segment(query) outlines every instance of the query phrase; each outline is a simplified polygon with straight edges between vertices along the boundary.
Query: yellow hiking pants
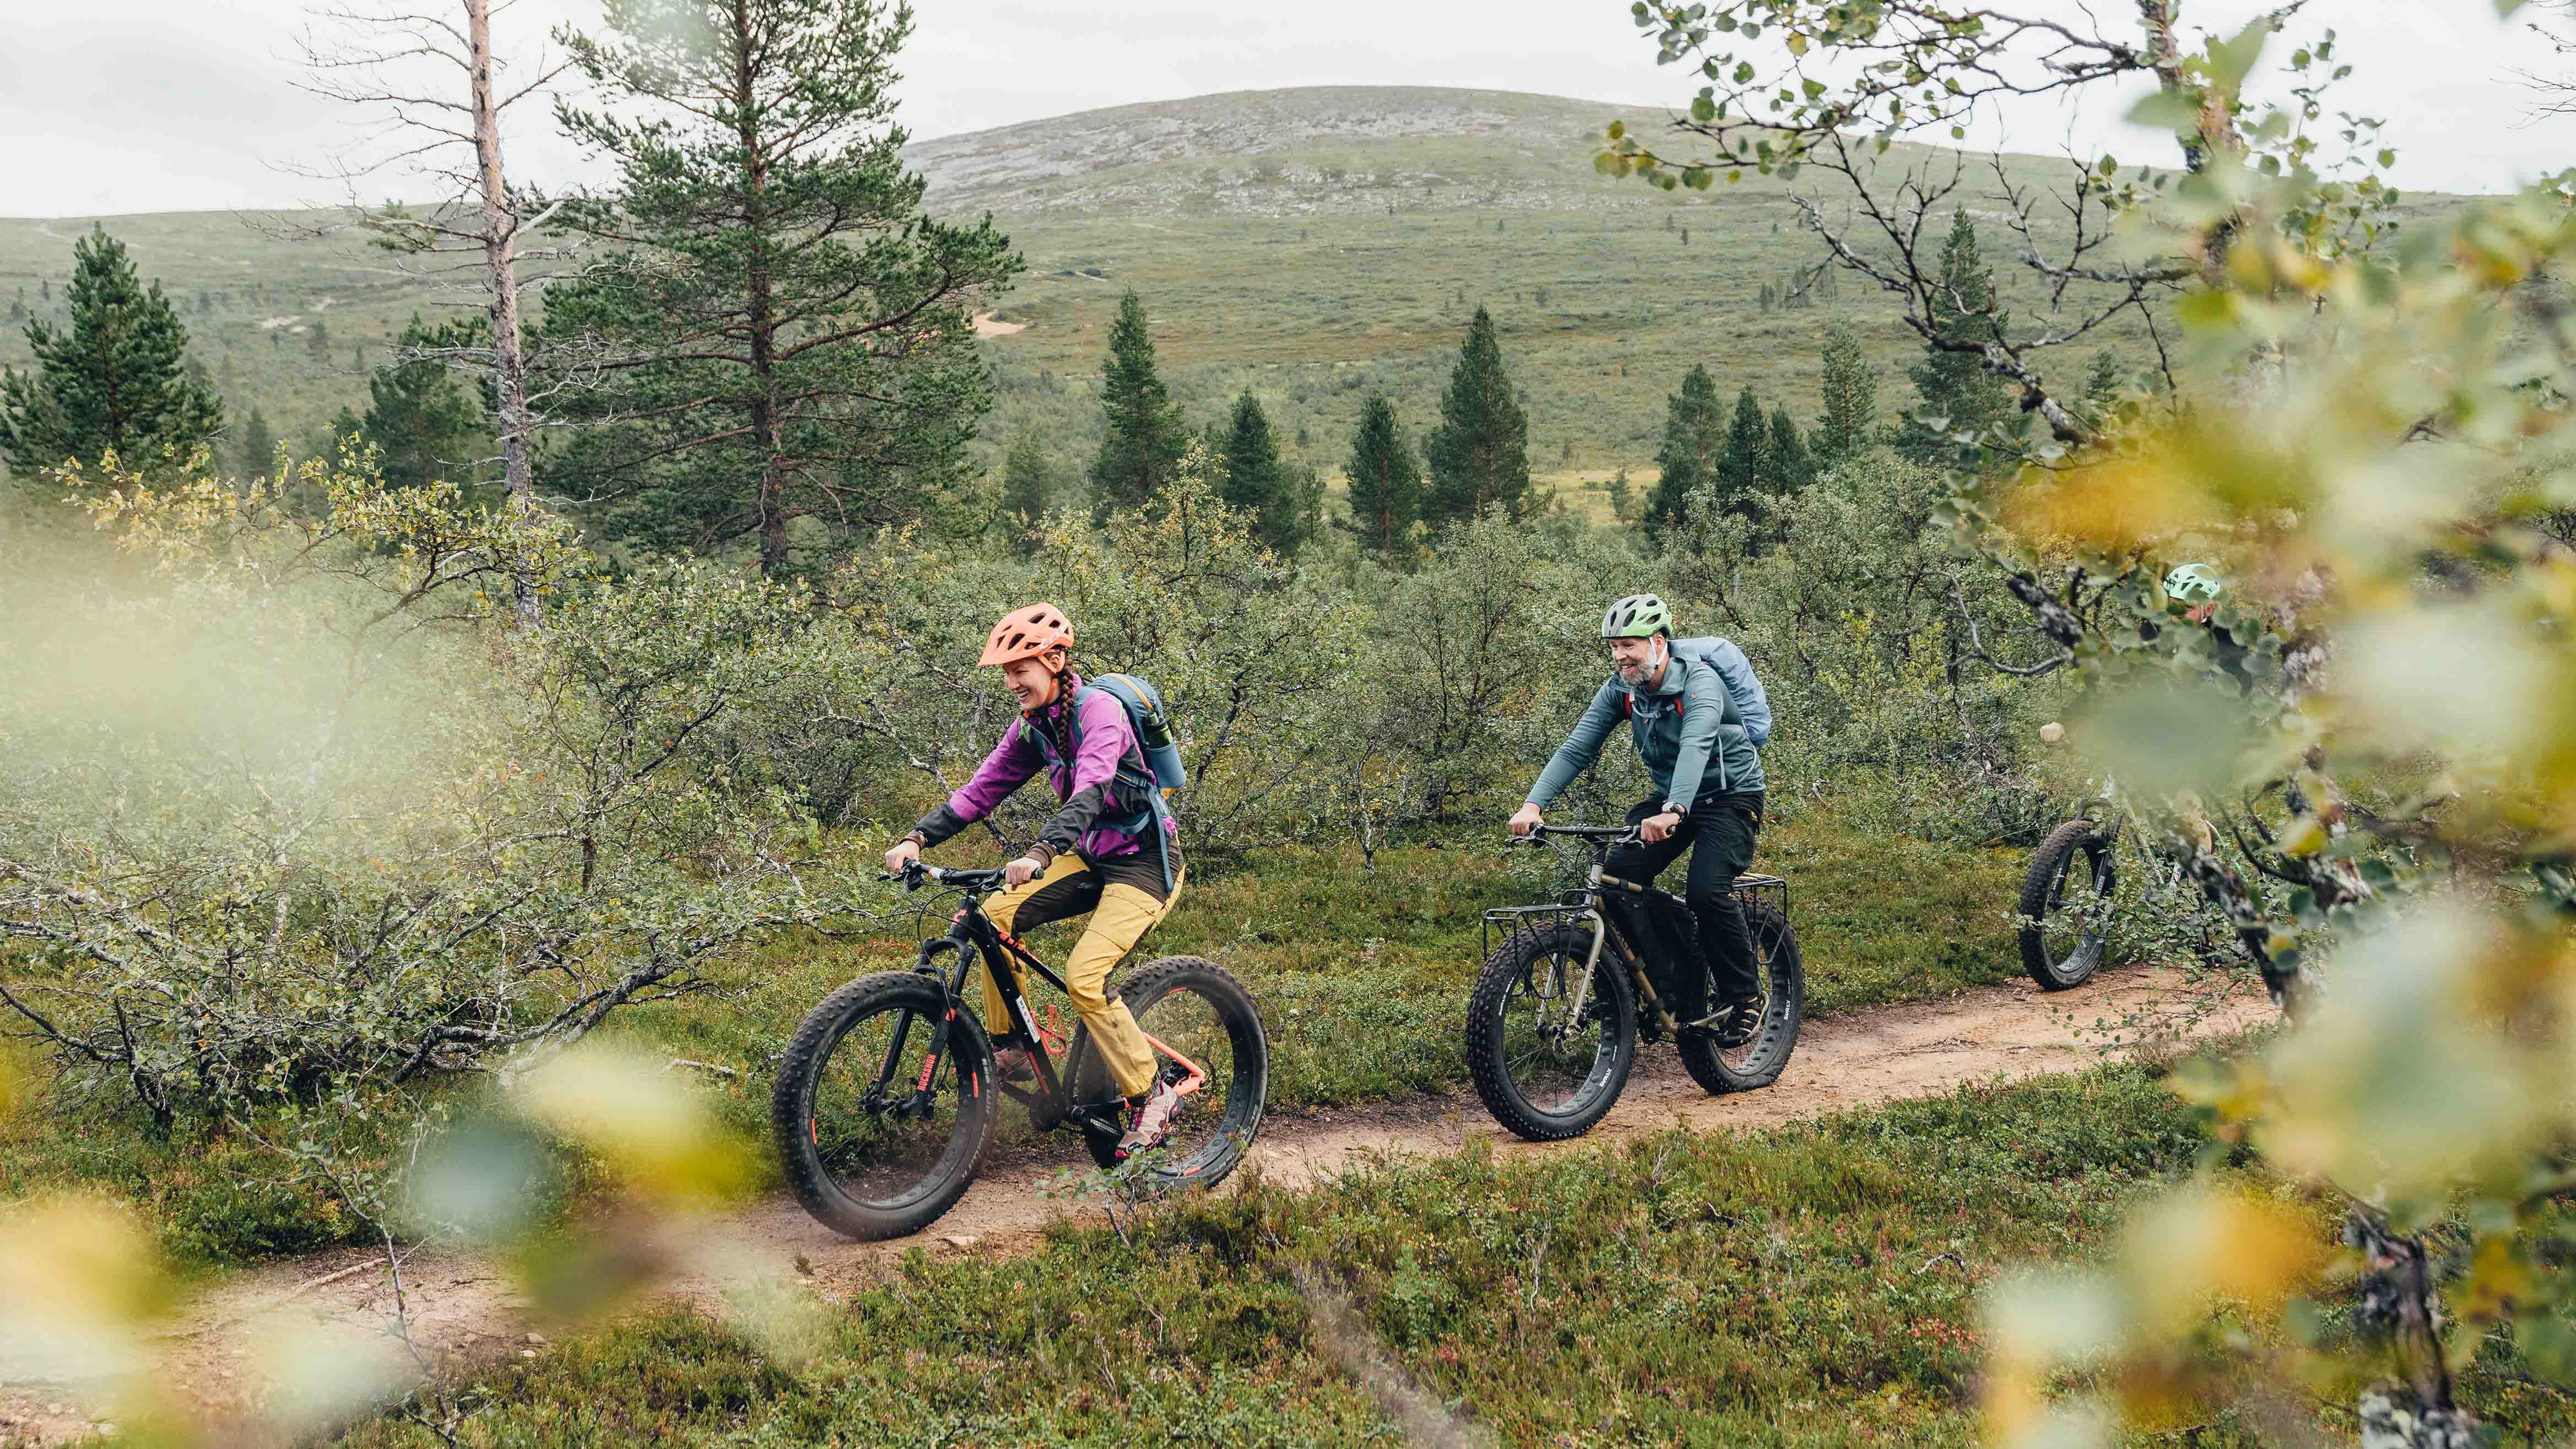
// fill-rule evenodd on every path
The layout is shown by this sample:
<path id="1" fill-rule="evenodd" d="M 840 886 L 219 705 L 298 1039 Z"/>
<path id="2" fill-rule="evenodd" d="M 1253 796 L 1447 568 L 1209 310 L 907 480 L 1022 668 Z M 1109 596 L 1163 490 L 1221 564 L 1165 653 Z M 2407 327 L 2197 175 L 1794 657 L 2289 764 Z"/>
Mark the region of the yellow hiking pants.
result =
<path id="1" fill-rule="evenodd" d="M 1126 1096 L 1137 1097 L 1149 1089 L 1157 1072 L 1153 1052 L 1125 1003 L 1110 1000 L 1105 989 L 1109 974 L 1151 928 L 1168 913 L 1185 879 L 1186 870 L 1176 873 L 1170 896 L 1159 898 L 1154 890 L 1111 875 L 1143 879 L 1149 867 L 1153 887 L 1161 886 L 1159 858 L 1147 853 L 1141 861 L 1115 857 L 1104 872 L 1069 850 L 1056 856 L 1045 873 L 989 899 L 984 912 L 1005 934 L 1016 935 L 1089 910 L 1092 917 L 1065 962 L 1063 973 L 1070 997 L 1112 1077 Z M 987 971 L 984 985 L 985 1021 L 996 1030 L 1008 1021 L 1008 1008 Z"/>

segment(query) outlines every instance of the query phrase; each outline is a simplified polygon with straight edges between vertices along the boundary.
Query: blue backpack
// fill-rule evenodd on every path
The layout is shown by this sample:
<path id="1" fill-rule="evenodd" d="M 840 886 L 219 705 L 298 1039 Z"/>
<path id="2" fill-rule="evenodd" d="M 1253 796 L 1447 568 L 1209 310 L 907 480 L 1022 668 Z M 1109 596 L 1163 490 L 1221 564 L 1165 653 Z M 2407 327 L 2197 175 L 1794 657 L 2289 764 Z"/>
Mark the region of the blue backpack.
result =
<path id="1" fill-rule="evenodd" d="M 1137 810 L 1104 823 L 1141 839 L 1146 828 L 1160 830 L 1167 815 L 1167 796 L 1187 784 L 1186 772 L 1160 691 L 1140 677 L 1111 673 L 1088 681 L 1073 697 L 1069 747 L 1078 752 L 1080 744 L 1080 708 L 1085 698 L 1096 692 L 1107 694 L 1121 704 L 1137 745 L 1120 763 L 1115 782 L 1124 796 L 1145 802 Z M 1060 763 L 1054 741 L 1045 729 L 1029 729 L 1024 719 L 1015 726 L 1039 750 L 1051 772 Z M 1173 885 L 1169 850 L 1163 850 L 1166 891 Z"/>

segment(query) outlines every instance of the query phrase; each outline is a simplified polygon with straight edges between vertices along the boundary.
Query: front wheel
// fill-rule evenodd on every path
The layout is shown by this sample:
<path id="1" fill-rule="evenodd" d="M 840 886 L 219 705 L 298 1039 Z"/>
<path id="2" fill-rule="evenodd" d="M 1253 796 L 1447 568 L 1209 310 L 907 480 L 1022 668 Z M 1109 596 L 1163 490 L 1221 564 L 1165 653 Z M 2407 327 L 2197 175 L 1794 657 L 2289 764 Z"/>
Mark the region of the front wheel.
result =
<path id="1" fill-rule="evenodd" d="M 788 1043 L 773 1094 L 773 1128 L 788 1182 L 803 1206 L 823 1224 L 852 1239 L 875 1240 L 915 1233 L 946 1212 L 968 1189 L 989 1142 L 994 1121 L 989 1042 L 973 1015 L 957 1008 L 939 981 L 921 974 L 894 971 L 846 984 L 812 1010 Z M 934 1042 L 944 1021 L 946 1043 L 933 1055 Z"/>
<path id="2" fill-rule="evenodd" d="M 2018 944 L 2026 971 L 2044 991 L 2066 990 L 2085 983 L 2098 968 L 2103 954 L 2116 875 L 2113 832 L 2100 829 L 2091 819 L 2076 819 L 2060 825 L 2042 843 L 2030 859 L 2018 905 Z"/>
<path id="3" fill-rule="evenodd" d="M 1574 998 L 1594 949 L 1594 931 L 1574 923 L 1511 937 L 1485 962 L 1473 991 L 1467 1012 L 1466 1057 L 1476 1090 L 1495 1120 L 1516 1135 L 1531 1141 L 1563 1140 L 1587 1132 L 1617 1102 L 1633 1067 L 1637 1041 L 1635 997 L 1614 953 L 1604 949 L 1579 1008 Z"/>
<path id="4" fill-rule="evenodd" d="M 1124 1003 L 1153 1050 L 1160 1078 L 1184 1093 L 1184 1106 L 1142 1175 L 1162 1186 L 1214 1186 L 1239 1165 L 1258 1131 L 1265 1110 L 1269 1056 L 1266 1033 L 1254 998 L 1237 978 L 1204 957 L 1169 957 L 1150 962 L 1131 973 L 1111 996 Z M 1087 1026 L 1077 1028 L 1069 1057 L 1075 1102 L 1102 1102 L 1119 1094 Z M 1120 1166 L 1116 1140 L 1084 1132 L 1086 1146 L 1103 1170 Z"/>
<path id="5" fill-rule="evenodd" d="M 1753 947 L 1763 991 L 1761 1023 L 1752 1039 L 1733 1048 L 1721 1047 L 1712 1035 L 1684 1031 L 1676 1045 L 1687 1073 L 1705 1090 L 1716 1095 L 1768 1086 L 1778 1078 L 1792 1056 L 1803 1020 L 1804 979 L 1802 954 L 1786 915 L 1768 902 L 1748 901 L 1742 904 L 1745 926 Z"/>

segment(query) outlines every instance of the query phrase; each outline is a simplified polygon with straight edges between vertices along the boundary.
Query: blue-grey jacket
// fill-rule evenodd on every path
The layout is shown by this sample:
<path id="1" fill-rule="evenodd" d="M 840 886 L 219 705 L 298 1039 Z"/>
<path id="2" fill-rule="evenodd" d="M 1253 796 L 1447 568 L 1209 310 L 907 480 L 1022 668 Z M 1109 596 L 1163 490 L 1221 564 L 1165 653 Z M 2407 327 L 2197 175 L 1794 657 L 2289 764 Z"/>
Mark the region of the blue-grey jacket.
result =
<path id="1" fill-rule="evenodd" d="M 1769 739 L 1773 721 L 1766 694 L 1744 654 L 1733 642 L 1717 638 L 1688 654 L 1673 652 L 1659 685 L 1632 689 L 1615 674 L 1603 685 L 1533 786 L 1527 800 L 1543 809 L 1583 770 L 1591 765 L 1622 714 L 1627 714 L 1635 746 L 1665 803 L 1687 807 L 1725 795 L 1760 792 L 1766 788 L 1757 748 Z"/>

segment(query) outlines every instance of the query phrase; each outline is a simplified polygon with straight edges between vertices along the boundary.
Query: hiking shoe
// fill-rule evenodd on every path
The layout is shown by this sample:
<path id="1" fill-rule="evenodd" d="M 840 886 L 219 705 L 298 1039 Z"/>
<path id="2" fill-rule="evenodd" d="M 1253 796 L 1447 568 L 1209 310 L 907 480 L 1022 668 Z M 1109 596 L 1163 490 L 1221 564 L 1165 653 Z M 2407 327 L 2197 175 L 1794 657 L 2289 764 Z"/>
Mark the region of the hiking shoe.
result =
<path id="1" fill-rule="evenodd" d="M 1764 1016 L 1764 1005 L 1759 999 L 1723 1007 L 1709 1015 L 1684 1025 L 1684 1031 L 1711 1037 L 1721 1049 L 1732 1049 L 1746 1044 L 1759 1034 Z"/>
<path id="2" fill-rule="evenodd" d="M 1000 1049 L 993 1058 L 994 1071 L 1002 1081 L 1017 1083 L 1036 1081 L 1037 1075 L 1032 1055 L 1023 1047 L 1013 1046 Z"/>
<path id="3" fill-rule="evenodd" d="M 1185 1101 L 1169 1082 L 1158 1081 L 1146 1094 L 1130 1104 L 1127 1131 L 1118 1143 L 1117 1154 L 1121 1159 L 1162 1144 Z"/>

